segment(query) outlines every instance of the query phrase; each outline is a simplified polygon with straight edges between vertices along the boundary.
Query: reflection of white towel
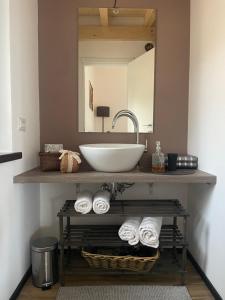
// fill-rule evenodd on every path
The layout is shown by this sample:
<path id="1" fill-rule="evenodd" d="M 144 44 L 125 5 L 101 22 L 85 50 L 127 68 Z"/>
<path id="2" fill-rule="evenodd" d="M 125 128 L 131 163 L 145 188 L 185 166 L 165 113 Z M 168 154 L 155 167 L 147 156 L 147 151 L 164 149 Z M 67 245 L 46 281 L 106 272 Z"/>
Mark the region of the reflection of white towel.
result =
<path id="1" fill-rule="evenodd" d="M 158 248 L 159 244 L 159 237 L 161 229 L 162 223 L 162 217 L 144 217 L 139 228 L 140 238 L 140 242 L 144 245 L 155 248 Z"/>
<path id="2" fill-rule="evenodd" d="M 108 212 L 110 208 L 110 200 L 111 196 L 110 192 L 106 191 L 99 191 L 94 195 L 93 208 L 94 212 L 97 214 L 104 214 Z"/>
<path id="3" fill-rule="evenodd" d="M 132 217 L 134 218 L 129 218 L 124 222 L 120 228 L 118 233 L 120 238 L 125 241 L 129 241 L 127 242 L 131 245 L 135 245 L 139 243 L 139 227 L 141 223 L 141 218 L 137 217 Z"/>
<path id="4" fill-rule="evenodd" d="M 83 192 L 78 193 L 76 202 L 75 203 L 74 207 L 76 211 L 80 213 L 85 214 L 89 213 L 92 209 L 92 195 L 91 193 L 87 191 L 83 191 Z"/>

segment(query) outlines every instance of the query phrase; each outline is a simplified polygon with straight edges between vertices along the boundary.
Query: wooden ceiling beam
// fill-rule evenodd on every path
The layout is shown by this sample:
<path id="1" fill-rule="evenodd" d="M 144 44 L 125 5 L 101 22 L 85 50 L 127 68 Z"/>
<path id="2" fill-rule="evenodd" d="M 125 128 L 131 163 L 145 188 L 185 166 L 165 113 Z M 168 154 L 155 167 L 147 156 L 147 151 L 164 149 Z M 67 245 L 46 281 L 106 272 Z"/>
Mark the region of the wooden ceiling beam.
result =
<path id="1" fill-rule="evenodd" d="M 99 40 L 114 40 L 127 41 L 131 40 L 144 41 L 155 41 L 155 29 L 144 26 L 89 26 L 83 25 L 85 26 L 80 26 L 79 33 L 79 39 L 82 40 L 90 40 L 94 39 Z"/>
<path id="2" fill-rule="evenodd" d="M 109 24 L 108 9 L 109 8 L 99 8 L 100 20 L 102 26 L 108 26 Z"/>
<path id="3" fill-rule="evenodd" d="M 155 21 L 155 10 L 153 9 L 147 9 L 145 14 L 144 25 L 147 27 L 151 27 Z"/>

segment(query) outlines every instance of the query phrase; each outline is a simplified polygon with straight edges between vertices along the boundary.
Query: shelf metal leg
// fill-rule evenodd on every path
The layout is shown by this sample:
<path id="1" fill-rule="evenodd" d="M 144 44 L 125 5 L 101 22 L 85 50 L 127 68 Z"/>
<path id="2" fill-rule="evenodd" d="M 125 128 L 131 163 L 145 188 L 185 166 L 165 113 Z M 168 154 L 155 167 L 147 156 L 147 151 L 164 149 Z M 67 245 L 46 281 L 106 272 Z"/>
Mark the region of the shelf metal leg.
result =
<path id="1" fill-rule="evenodd" d="M 175 244 L 176 242 L 176 237 L 177 221 L 177 217 L 175 217 L 177 216 L 173 217 L 173 242 L 174 244 L 173 249 L 173 253 L 174 259 L 176 262 L 177 258 L 177 249 Z"/>
<path id="2" fill-rule="evenodd" d="M 67 224 L 68 240 L 68 246 L 69 244 L 68 248 L 68 252 L 67 256 L 68 260 L 68 264 L 70 263 L 71 257 L 71 248 L 70 244 L 71 238 L 71 229 L 70 222 L 70 218 L 68 215 L 67 220 Z"/>
<path id="3" fill-rule="evenodd" d="M 187 247 L 185 247 L 187 246 L 183 247 L 182 252 L 182 266 L 181 285 L 185 285 L 186 283 L 186 270 L 187 254 Z"/>
<path id="4" fill-rule="evenodd" d="M 181 284 L 184 285 L 185 285 L 186 281 L 186 272 L 187 256 L 187 246 L 185 245 L 182 250 L 182 273 Z M 183 223 L 184 231 L 183 233 L 184 237 L 184 242 L 186 245 L 187 241 L 187 218 L 185 215 Z"/>
<path id="5" fill-rule="evenodd" d="M 63 228 L 63 217 L 60 216 L 59 218 L 60 240 L 60 283 L 63 287 L 65 283 L 64 282 L 64 245 Z"/>

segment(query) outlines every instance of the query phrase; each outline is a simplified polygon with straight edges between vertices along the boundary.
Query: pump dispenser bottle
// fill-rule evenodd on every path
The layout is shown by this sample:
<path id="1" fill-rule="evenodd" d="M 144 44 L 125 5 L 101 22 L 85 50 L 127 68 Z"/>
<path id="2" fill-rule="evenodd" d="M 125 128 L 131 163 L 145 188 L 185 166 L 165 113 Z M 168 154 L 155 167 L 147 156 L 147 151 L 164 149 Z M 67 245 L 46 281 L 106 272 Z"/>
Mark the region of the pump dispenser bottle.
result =
<path id="1" fill-rule="evenodd" d="M 152 172 L 155 173 L 164 173 L 165 171 L 165 157 L 161 150 L 160 141 L 157 141 L 156 144 L 156 152 L 152 154 Z"/>

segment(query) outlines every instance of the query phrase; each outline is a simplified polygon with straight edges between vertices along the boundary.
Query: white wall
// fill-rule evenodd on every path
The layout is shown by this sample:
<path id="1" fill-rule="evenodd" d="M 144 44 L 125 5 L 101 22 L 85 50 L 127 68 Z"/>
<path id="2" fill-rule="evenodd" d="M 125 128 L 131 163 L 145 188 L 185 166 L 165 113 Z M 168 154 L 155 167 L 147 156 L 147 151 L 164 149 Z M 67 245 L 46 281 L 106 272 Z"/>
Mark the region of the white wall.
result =
<path id="1" fill-rule="evenodd" d="M 11 83 L 12 105 L 12 125 L 14 129 L 18 129 L 18 116 L 25 118 L 27 123 L 27 129 L 25 135 L 17 130 L 13 130 L 13 150 L 20 151 L 22 148 L 25 157 L 29 157 L 30 161 L 34 161 L 37 157 L 39 149 L 39 138 L 40 134 L 39 125 L 39 90 L 38 57 L 38 27 L 37 4 L 37 0 L 22 0 L 24 1 L 10 0 L 10 28 L 11 34 L 10 38 L 11 42 Z"/>
<path id="2" fill-rule="evenodd" d="M 127 106 L 127 66 L 125 65 L 112 66 L 103 64 L 104 65 L 94 65 L 86 66 L 84 70 L 85 103 L 84 108 L 84 124 L 85 132 L 102 132 L 102 118 L 96 116 L 96 110 L 97 106 L 110 106 L 110 117 L 105 118 L 105 132 L 112 131 L 112 120 L 115 114 L 120 110 Z M 113 131 L 118 132 L 127 131 L 127 118 L 120 118 L 116 127 Z M 89 85 L 91 81 L 93 89 L 93 105 L 94 107 L 93 112 L 89 105 Z"/>
<path id="3" fill-rule="evenodd" d="M 94 74 L 93 82 L 94 94 L 94 132 L 102 132 L 102 118 L 96 116 L 96 106 L 110 106 L 110 117 L 105 118 L 104 123 L 105 132 L 112 131 L 112 121 L 115 114 L 119 111 L 127 107 L 127 65 L 112 65 L 114 66 L 106 65 L 98 65 L 87 67 L 92 69 Z M 113 132 L 126 132 L 127 130 L 128 118 L 120 118 Z"/>
<path id="4" fill-rule="evenodd" d="M 10 78 L 10 49 L 9 26 L 9 0 L 1 0 L 0 3 L 0 152 L 6 152 L 11 150 L 12 146 L 12 136 L 11 115 L 11 101 Z"/>
<path id="5" fill-rule="evenodd" d="M 107 59 L 112 63 L 115 61 L 118 63 L 121 62 L 121 66 L 126 63 L 139 56 L 145 53 L 145 45 L 148 41 L 99 41 L 79 41 L 79 108 L 79 131 L 85 131 L 84 118 L 84 113 L 85 109 L 84 105 L 85 101 L 84 90 L 83 92 L 85 86 L 84 82 L 83 73 L 84 64 L 88 65 L 88 61 L 90 61 L 89 65 L 93 65 L 93 61 L 97 62 L 100 64 L 103 60 L 105 64 Z M 119 121 L 121 123 L 121 125 L 123 121 Z M 133 126 L 131 131 L 133 132 Z"/>
<path id="6" fill-rule="evenodd" d="M 1 192 L 0 203 L 0 264 L 1 268 L 0 277 L 0 300 L 5 300 L 9 298 L 26 272 L 30 265 L 30 257 L 29 244 L 31 236 L 39 229 L 40 223 L 40 189 L 39 185 L 31 184 L 23 185 L 17 184 L 13 184 L 13 176 L 38 165 L 38 152 L 40 148 L 39 141 L 39 112 L 38 89 L 38 15 L 37 0 L 9 0 L 5 7 L 9 18 L 3 25 L 8 26 L 8 20 L 10 20 L 10 36 L 8 36 L 11 46 L 11 79 L 9 83 L 10 92 L 12 96 L 11 105 L 12 131 L 8 134 L 13 136 L 12 147 L 13 151 L 23 151 L 23 160 L 0 164 L 0 188 Z M 23 133 L 18 131 L 17 124 L 17 120 L 20 115 L 27 119 L 27 131 Z M 0 103 L 7 104 L 1 94 Z M 2 11 L 0 7 L 0 21 L 2 25 L 3 20 L 1 17 Z M 2 32 L 0 25 L 0 36 Z M 3 137 L 7 138 L 6 133 Z"/>
<path id="7" fill-rule="evenodd" d="M 155 74 L 154 70 L 155 60 L 155 49 L 153 49 L 145 53 L 133 60 L 128 64 L 128 84 L 127 82 L 128 90 L 128 109 L 135 113 L 139 122 L 139 128 L 140 132 L 153 132 L 153 123 L 154 101 L 154 78 Z M 133 131 L 133 124 L 130 124 L 129 131 Z"/>
<path id="8" fill-rule="evenodd" d="M 81 116 L 85 118 L 84 119 L 85 132 L 93 132 L 94 130 L 94 110 L 91 109 L 89 105 L 90 98 L 89 100 L 90 94 L 90 84 L 91 82 L 92 86 L 94 90 L 93 84 L 94 80 L 94 75 L 93 68 L 88 66 L 86 66 L 84 70 L 84 82 L 85 96 L 84 103 L 85 101 L 84 110 L 84 117 L 83 115 Z"/>
<path id="9" fill-rule="evenodd" d="M 223 232 L 225 225 L 225 164 L 224 160 L 225 146 L 224 132 L 225 130 L 225 86 L 224 82 L 225 74 L 225 20 L 224 16 L 225 6 L 225 0 L 191 0 L 191 47 L 190 70 L 189 130 L 188 139 L 188 152 L 199 156 L 199 167 L 218 176 L 218 182 L 215 187 L 207 186 L 195 186 L 190 189 L 189 200 L 189 210 L 191 214 L 189 233 L 190 247 L 191 252 L 209 279 L 220 294 L 225 300 L 225 288 L 224 281 L 225 259 L 224 253 L 225 245 L 225 236 Z"/>

